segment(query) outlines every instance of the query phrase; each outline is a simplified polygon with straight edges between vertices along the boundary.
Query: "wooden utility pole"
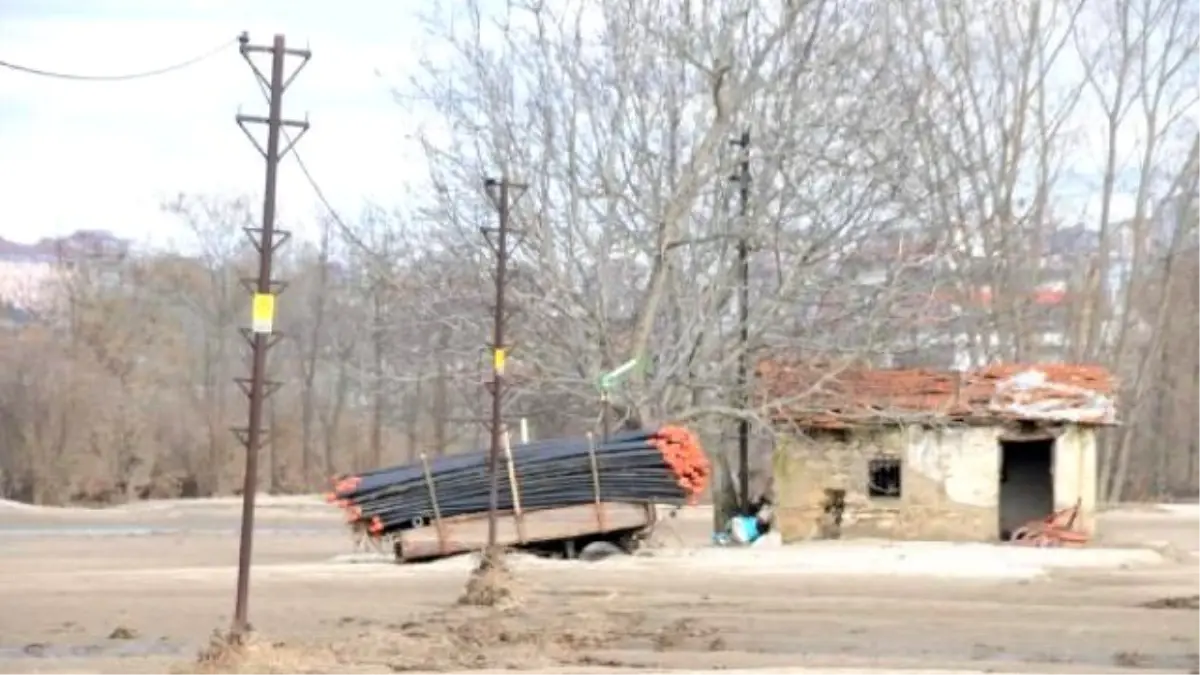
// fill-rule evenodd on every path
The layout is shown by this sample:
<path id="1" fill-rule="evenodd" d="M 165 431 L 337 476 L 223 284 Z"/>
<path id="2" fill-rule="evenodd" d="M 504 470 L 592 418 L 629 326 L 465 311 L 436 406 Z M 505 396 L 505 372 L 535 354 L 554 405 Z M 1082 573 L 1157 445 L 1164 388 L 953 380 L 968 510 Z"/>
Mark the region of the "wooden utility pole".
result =
<path id="1" fill-rule="evenodd" d="M 494 322 L 491 348 L 493 376 L 490 388 L 492 396 L 491 425 L 491 440 L 488 467 L 490 490 L 487 549 L 486 556 L 494 554 L 497 542 L 497 525 L 499 490 L 499 476 L 498 467 L 503 445 L 502 415 L 504 370 L 507 354 L 505 342 L 506 295 L 508 259 L 511 253 L 510 238 L 513 233 L 510 227 L 511 211 L 528 186 L 513 182 L 506 177 L 500 179 L 488 178 L 483 182 L 486 192 L 498 214 L 498 228 L 483 228 L 482 232 L 496 254 Z M 494 243 L 488 236 L 493 232 L 497 235 Z"/>
<path id="2" fill-rule="evenodd" d="M 749 458 L 750 424 L 745 415 L 750 403 L 749 386 L 750 357 L 749 348 L 749 234 L 747 222 L 751 180 L 749 156 L 750 140 L 750 131 L 746 129 L 740 137 L 731 142 L 742 150 L 738 173 L 732 177 L 739 183 L 739 219 L 737 253 L 737 273 L 739 296 L 739 351 L 737 380 L 739 408 L 743 414 L 738 425 L 738 454 L 740 505 L 744 513 L 748 512 L 751 498 L 750 493 Z"/>
<path id="3" fill-rule="evenodd" d="M 251 45 L 247 34 L 243 33 L 239 40 L 241 53 L 267 91 L 269 110 L 267 118 L 238 114 L 236 120 L 266 162 L 262 223 L 260 228 L 244 228 L 259 254 L 259 269 L 257 279 L 243 279 L 243 285 L 253 294 L 251 327 L 241 329 L 252 350 L 251 377 L 235 379 L 249 400 L 248 425 L 234 430 L 246 449 L 236 600 L 231 637 L 240 641 L 251 629 L 248 619 L 249 578 L 252 555 L 255 498 L 257 490 L 258 455 L 263 443 L 263 403 L 281 384 L 266 379 L 267 353 L 282 337 L 274 329 L 275 298 L 286 284 L 272 278 L 272 263 L 275 252 L 291 234 L 275 228 L 278 165 L 308 128 L 307 121 L 290 121 L 282 118 L 282 98 L 287 87 L 311 57 L 309 50 L 287 50 L 284 35 L 275 35 L 271 47 Z M 250 56 L 258 52 L 271 54 L 270 78 L 265 77 Z M 247 124 L 262 124 L 267 126 L 267 140 L 265 149 L 248 129 Z M 284 149 L 280 147 L 281 131 L 288 126 L 300 128 L 300 133 Z M 285 76 L 286 56 L 298 56 L 302 61 L 290 76 Z"/>

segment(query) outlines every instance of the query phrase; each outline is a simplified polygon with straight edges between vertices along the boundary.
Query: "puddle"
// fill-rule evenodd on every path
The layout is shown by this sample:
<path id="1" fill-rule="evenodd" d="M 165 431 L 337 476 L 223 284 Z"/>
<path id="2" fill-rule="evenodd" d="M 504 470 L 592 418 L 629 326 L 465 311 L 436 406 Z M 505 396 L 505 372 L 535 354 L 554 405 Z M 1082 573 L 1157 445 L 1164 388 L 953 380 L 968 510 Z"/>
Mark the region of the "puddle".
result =
<path id="1" fill-rule="evenodd" d="M 185 650 L 182 645 L 172 643 L 165 639 L 155 641 L 137 640 L 114 641 L 109 644 L 74 644 L 32 643 L 17 647 L 7 646 L 0 646 L 0 659 L 33 659 L 82 658 L 102 656 L 111 657 L 174 656 L 182 654 Z"/>

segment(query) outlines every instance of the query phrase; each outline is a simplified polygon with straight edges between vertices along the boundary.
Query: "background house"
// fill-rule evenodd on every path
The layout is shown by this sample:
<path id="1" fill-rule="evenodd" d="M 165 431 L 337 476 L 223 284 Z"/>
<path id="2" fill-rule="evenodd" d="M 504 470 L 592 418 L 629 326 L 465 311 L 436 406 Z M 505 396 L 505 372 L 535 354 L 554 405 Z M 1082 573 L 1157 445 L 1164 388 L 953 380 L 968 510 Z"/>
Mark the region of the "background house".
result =
<path id="1" fill-rule="evenodd" d="M 43 238 L 31 244 L 15 242 L 0 237 L 0 325 L 22 325 L 32 320 L 34 316 L 60 299 L 71 271 L 84 261 L 103 260 L 119 261 L 129 254 L 130 242 L 116 237 L 105 231 L 80 230 L 62 238 Z"/>
<path id="2" fill-rule="evenodd" d="M 1081 529 L 1091 532 L 1097 496 L 1097 428 L 1115 423 L 1111 375 L 1100 367 L 1059 365 L 1022 366 L 1009 364 L 966 373 L 919 370 L 848 370 L 820 374 L 800 366 L 766 363 L 759 366 L 760 380 L 773 397 L 792 390 L 800 403 L 776 414 L 777 436 L 772 468 L 778 527 L 785 541 L 835 537 L 875 537 L 901 539 L 1000 540 L 1025 523 L 1079 503 L 1082 509 Z"/>

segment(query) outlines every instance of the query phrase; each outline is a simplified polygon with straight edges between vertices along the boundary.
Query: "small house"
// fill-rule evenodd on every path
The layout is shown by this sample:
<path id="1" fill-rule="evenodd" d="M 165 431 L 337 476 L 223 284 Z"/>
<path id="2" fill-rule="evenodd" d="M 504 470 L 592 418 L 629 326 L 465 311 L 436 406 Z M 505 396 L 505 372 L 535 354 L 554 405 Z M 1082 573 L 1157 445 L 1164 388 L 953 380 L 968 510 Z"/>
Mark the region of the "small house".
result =
<path id="1" fill-rule="evenodd" d="M 1008 539 L 1019 527 L 1065 508 L 1081 507 L 1076 529 L 1089 534 L 1093 527 L 1097 493 L 1097 430 L 1116 423 L 1112 376 L 1101 367 L 1060 364 L 994 366 L 970 372 L 862 369 L 817 369 L 766 361 L 757 368 L 762 395 L 777 403 L 772 467 L 777 526 L 785 541 L 838 537 L 988 541 Z"/>

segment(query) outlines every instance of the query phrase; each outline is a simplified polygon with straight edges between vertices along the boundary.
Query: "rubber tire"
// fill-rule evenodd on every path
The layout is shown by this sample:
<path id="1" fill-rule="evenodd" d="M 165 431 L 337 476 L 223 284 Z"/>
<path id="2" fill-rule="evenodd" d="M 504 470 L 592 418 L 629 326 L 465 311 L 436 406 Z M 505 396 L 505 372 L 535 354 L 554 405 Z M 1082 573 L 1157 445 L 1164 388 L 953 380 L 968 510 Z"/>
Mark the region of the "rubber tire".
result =
<path id="1" fill-rule="evenodd" d="M 587 562 L 593 562 L 602 560 L 617 555 L 625 555 L 626 553 L 620 546 L 608 541 L 593 541 L 582 548 L 578 554 L 578 559 Z"/>

